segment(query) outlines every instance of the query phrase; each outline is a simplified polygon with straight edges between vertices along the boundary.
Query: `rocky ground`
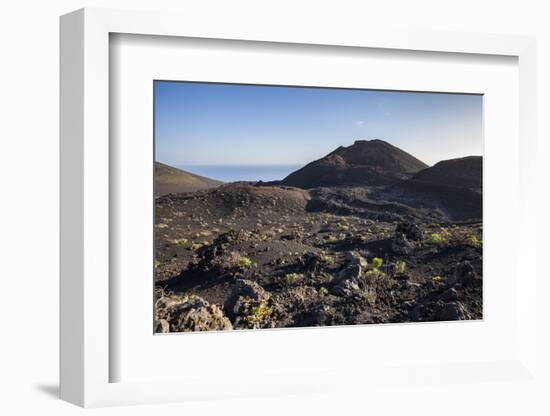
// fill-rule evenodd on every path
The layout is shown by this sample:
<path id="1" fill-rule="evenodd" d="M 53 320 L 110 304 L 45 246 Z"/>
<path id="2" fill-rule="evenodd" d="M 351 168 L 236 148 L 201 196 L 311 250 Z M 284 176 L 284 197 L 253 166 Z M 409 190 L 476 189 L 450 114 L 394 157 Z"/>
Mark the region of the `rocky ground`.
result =
<path id="1" fill-rule="evenodd" d="M 291 327 L 475 319 L 482 319 L 482 221 L 447 222 L 444 213 L 372 199 L 367 188 L 301 190 L 297 188 L 232 184 L 213 189 L 184 194 L 169 194 L 156 199 L 155 260 L 156 332 L 164 332 Z"/>

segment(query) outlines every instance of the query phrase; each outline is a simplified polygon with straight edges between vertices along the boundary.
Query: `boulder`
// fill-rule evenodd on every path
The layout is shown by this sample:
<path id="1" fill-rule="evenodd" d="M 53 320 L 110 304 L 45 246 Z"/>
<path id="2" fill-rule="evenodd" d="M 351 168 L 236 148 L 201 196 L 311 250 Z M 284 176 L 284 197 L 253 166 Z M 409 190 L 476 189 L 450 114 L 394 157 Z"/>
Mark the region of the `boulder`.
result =
<path id="1" fill-rule="evenodd" d="M 464 261 L 457 264 L 452 274 L 449 275 L 446 280 L 446 287 L 452 287 L 459 283 L 465 285 L 473 285 L 478 283 L 481 283 L 481 279 L 479 279 L 474 271 L 473 267 L 469 261 Z"/>
<path id="2" fill-rule="evenodd" d="M 335 276 L 334 283 L 337 284 L 345 280 L 356 280 L 360 278 L 362 273 L 362 267 L 358 264 L 354 264 L 356 265 L 351 265 L 342 270 Z"/>
<path id="3" fill-rule="evenodd" d="M 448 289 L 442 294 L 441 299 L 445 301 L 456 301 L 458 298 L 458 293 L 456 289 L 452 288 Z"/>
<path id="4" fill-rule="evenodd" d="M 170 331 L 170 327 L 169 322 L 165 319 L 158 319 L 160 320 L 155 320 L 155 333 L 169 333 Z"/>
<path id="5" fill-rule="evenodd" d="M 318 253 L 306 252 L 299 260 L 300 266 L 304 268 L 307 272 L 316 272 L 323 267 L 326 262 L 325 257 Z"/>
<path id="6" fill-rule="evenodd" d="M 450 302 L 443 305 L 440 309 L 436 311 L 434 319 L 440 321 L 445 321 L 462 320 L 469 319 L 469 315 L 461 303 L 457 302 Z"/>
<path id="7" fill-rule="evenodd" d="M 394 253 L 398 255 L 409 255 L 413 251 L 415 247 L 414 243 L 409 241 L 404 234 L 396 234 L 392 242 L 391 248 Z"/>
<path id="8" fill-rule="evenodd" d="M 273 326 L 273 322 L 271 318 L 272 310 L 269 293 L 264 290 L 259 284 L 251 280 L 237 279 L 233 287 L 230 295 L 226 301 L 224 306 L 229 316 L 232 320 L 235 328 L 249 328 L 253 329 L 264 328 L 268 328 Z"/>
<path id="9" fill-rule="evenodd" d="M 199 262 L 196 267 L 200 270 L 218 275 L 222 275 L 228 273 L 234 274 L 244 272 L 246 268 L 242 266 L 241 262 L 242 258 L 241 254 L 231 249 L 231 246 L 238 243 L 258 240 L 258 236 L 252 232 L 245 230 L 234 231 L 230 230 L 229 232 L 219 235 L 210 245 L 206 245 L 198 249 L 198 254 L 200 258 Z"/>
<path id="10" fill-rule="evenodd" d="M 421 304 L 418 304 L 413 308 L 409 311 L 409 315 L 412 320 L 415 321 L 420 321 L 424 315 L 426 310 L 425 306 Z"/>
<path id="11" fill-rule="evenodd" d="M 332 287 L 331 292 L 338 296 L 345 297 L 349 297 L 361 294 L 361 290 L 357 282 L 351 279 L 344 279 L 337 284 Z"/>
<path id="12" fill-rule="evenodd" d="M 358 265 L 365 270 L 368 264 L 367 260 L 356 252 L 354 251 L 347 251 L 345 257 L 348 264 L 352 266 Z"/>
<path id="13" fill-rule="evenodd" d="M 198 331 L 221 330 L 228 330 L 232 329 L 231 323 L 218 306 L 211 304 L 199 296 L 170 296 L 159 299 L 156 306 L 157 312 L 157 322 L 156 329 L 160 329 L 160 332 L 177 332 Z M 166 331 L 166 322 L 169 326 L 169 331 Z"/>
<path id="14" fill-rule="evenodd" d="M 396 235 L 400 234 L 404 235 L 406 239 L 413 241 L 421 241 L 423 237 L 422 236 L 422 232 L 419 227 L 415 224 L 410 222 L 401 222 L 396 225 L 395 233 Z"/>

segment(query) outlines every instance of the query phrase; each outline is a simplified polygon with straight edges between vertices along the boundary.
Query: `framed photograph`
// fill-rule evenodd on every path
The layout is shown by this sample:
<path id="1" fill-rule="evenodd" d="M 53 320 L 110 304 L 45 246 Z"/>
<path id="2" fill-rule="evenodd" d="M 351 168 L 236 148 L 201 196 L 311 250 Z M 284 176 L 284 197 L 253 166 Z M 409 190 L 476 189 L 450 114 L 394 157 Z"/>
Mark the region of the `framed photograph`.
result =
<path id="1" fill-rule="evenodd" d="M 185 15 L 86 9 L 61 17 L 61 398 L 84 407 L 277 394 L 296 394 L 361 389 L 377 390 L 399 378 L 399 388 L 421 383 L 522 381 L 535 378 L 536 319 L 536 273 L 532 247 L 536 225 L 533 210 L 535 51 L 532 38 L 500 35 L 425 33 L 341 32 L 312 27 L 310 31 L 242 21 L 238 31 L 228 22 L 207 26 Z"/>
<path id="2" fill-rule="evenodd" d="M 483 96 L 479 94 L 412 92 L 316 87 L 256 85 L 155 80 L 154 84 L 155 204 L 155 333 L 219 330 L 284 328 L 483 319 L 482 204 Z M 392 143 L 379 139 L 353 139 L 363 134 L 392 138 Z M 402 149 L 411 149 L 418 158 Z"/>

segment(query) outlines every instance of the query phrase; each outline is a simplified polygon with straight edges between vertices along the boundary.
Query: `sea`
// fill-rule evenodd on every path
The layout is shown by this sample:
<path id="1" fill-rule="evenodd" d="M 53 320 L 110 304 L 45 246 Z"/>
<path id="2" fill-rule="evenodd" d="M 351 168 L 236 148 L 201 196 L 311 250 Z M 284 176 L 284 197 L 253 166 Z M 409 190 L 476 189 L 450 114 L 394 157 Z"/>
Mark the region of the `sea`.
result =
<path id="1" fill-rule="evenodd" d="M 282 180 L 291 173 L 304 166 L 293 164 L 291 165 L 176 165 L 176 167 L 191 173 L 213 179 L 219 180 L 225 182 L 248 181 L 267 181 Z"/>

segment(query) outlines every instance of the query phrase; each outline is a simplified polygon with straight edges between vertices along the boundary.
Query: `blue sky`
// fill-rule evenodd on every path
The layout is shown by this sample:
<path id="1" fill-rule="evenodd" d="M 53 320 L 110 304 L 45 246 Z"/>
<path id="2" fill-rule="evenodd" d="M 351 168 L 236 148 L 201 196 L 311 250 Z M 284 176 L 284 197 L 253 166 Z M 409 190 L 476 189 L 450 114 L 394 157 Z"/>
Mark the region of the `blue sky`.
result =
<path id="1" fill-rule="evenodd" d="M 199 165 L 302 165 L 325 155 L 341 145 L 347 146 L 359 139 L 381 139 L 401 148 L 430 165 L 442 160 L 469 155 L 482 155 L 482 97 L 478 95 L 446 94 L 359 90 L 196 83 L 155 81 L 155 142 L 156 160 L 179 167 Z"/>

